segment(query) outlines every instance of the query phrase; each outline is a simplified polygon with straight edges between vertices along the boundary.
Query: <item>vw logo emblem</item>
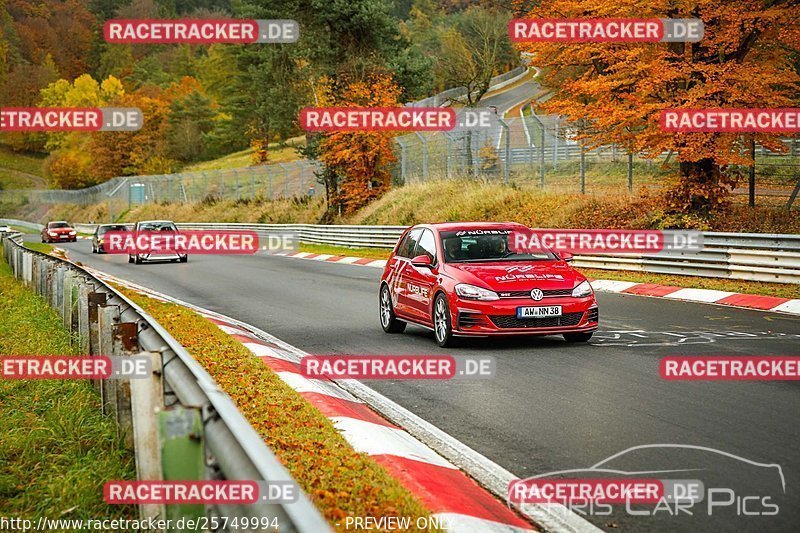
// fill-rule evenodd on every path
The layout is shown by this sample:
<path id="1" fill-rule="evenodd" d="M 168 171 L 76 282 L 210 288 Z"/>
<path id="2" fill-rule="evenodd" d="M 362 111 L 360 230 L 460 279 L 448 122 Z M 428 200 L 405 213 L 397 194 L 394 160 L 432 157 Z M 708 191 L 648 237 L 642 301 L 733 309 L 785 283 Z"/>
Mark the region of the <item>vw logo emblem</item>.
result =
<path id="1" fill-rule="evenodd" d="M 532 299 L 536 301 L 541 301 L 544 295 L 542 290 L 538 288 L 533 288 L 535 289 L 532 289 L 530 294 Z"/>

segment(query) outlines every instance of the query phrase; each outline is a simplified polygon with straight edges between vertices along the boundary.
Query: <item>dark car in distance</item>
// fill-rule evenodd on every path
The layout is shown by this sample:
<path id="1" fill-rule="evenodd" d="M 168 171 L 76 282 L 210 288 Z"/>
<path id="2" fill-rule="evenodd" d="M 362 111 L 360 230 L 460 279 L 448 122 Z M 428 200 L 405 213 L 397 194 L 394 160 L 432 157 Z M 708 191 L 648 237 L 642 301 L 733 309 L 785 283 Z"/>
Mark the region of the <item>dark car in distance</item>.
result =
<path id="1" fill-rule="evenodd" d="M 92 238 L 92 253 L 105 253 L 104 244 L 104 235 L 110 231 L 127 231 L 128 227 L 123 224 L 102 224 L 97 227 Z"/>

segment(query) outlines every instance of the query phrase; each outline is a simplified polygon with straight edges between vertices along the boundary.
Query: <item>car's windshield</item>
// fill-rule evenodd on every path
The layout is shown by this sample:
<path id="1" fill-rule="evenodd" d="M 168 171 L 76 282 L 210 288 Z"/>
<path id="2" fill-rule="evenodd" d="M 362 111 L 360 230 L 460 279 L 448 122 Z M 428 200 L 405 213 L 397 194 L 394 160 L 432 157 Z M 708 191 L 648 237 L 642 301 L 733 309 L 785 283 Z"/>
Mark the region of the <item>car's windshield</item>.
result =
<path id="1" fill-rule="evenodd" d="M 51 229 L 60 228 L 67 228 L 71 226 L 66 222 L 52 222 L 47 226 Z"/>
<path id="2" fill-rule="evenodd" d="M 557 260 L 556 256 L 548 250 L 526 250 L 522 253 L 509 248 L 509 238 L 510 230 L 463 230 L 444 232 L 440 234 L 445 261 L 449 263 L 470 262 Z"/>
<path id="3" fill-rule="evenodd" d="M 111 231 L 125 231 L 127 228 L 123 225 L 110 225 L 106 226 L 100 226 L 98 229 L 98 235 L 104 235 L 106 232 Z"/>
<path id="4" fill-rule="evenodd" d="M 138 230 L 141 231 L 177 231 L 176 226 L 171 222 L 147 222 L 139 225 Z"/>

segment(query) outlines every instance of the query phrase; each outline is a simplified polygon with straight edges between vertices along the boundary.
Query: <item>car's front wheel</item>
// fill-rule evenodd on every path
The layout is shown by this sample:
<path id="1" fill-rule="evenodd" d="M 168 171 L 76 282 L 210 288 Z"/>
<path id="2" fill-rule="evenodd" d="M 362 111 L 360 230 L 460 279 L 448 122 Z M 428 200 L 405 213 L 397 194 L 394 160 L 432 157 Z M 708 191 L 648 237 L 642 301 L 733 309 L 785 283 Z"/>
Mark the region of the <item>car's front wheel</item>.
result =
<path id="1" fill-rule="evenodd" d="M 407 323 L 396 318 L 391 300 L 391 295 L 388 286 L 384 285 L 383 286 L 380 292 L 379 304 L 380 320 L 383 330 L 387 333 L 401 333 L 405 330 Z"/>
<path id="2" fill-rule="evenodd" d="M 451 318 L 449 307 L 446 296 L 440 292 L 435 299 L 434 304 L 434 321 L 433 319 L 435 337 L 437 344 L 441 347 L 446 347 L 451 345 L 453 341 L 453 336 Z"/>
<path id="3" fill-rule="evenodd" d="M 573 343 L 582 342 L 586 342 L 590 340 L 593 336 L 593 332 L 581 332 L 577 333 L 566 333 L 563 335 L 566 342 Z"/>

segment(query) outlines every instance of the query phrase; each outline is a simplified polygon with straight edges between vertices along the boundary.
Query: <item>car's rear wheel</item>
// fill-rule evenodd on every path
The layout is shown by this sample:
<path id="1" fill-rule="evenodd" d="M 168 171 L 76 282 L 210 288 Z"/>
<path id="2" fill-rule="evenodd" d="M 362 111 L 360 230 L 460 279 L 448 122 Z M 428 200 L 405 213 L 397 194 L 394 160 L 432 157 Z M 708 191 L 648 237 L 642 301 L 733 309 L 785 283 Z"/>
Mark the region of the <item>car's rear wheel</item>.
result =
<path id="1" fill-rule="evenodd" d="M 182 257 L 178 260 L 182 263 L 184 263 L 188 262 L 188 255 Z"/>
<path id="2" fill-rule="evenodd" d="M 391 295 L 388 286 L 383 285 L 380 292 L 379 304 L 380 320 L 383 330 L 387 333 L 401 333 L 405 330 L 407 323 L 396 318 L 391 300 Z"/>
<path id="3" fill-rule="evenodd" d="M 563 334 L 565 341 L 570 343 L 585 342 L 589 341 L 593 337 L 593 332 L 580 332 L 578 333 L 567 333 Z"/>
<path id="4" fill-rule="evenodd" d="M 453 336 L 451 318 L 449 307 L 446 296 L 440 292 L 435 299 L 434 306 L 433 320 L 435 337 L 437 344 L 441 347 L 446 347 L 452 345 L 453 341 Z"/>
<path id="5" fill-rule="evenodd" d="M 139 256 L 138 254 L 134 256 L 134 263 L 137 264 L 142 264 L 143 261 L 142 260 Z"/>

